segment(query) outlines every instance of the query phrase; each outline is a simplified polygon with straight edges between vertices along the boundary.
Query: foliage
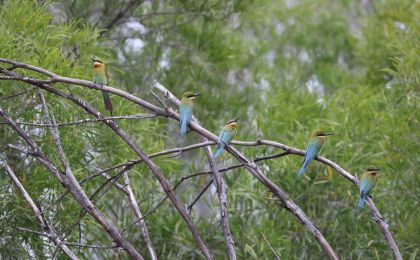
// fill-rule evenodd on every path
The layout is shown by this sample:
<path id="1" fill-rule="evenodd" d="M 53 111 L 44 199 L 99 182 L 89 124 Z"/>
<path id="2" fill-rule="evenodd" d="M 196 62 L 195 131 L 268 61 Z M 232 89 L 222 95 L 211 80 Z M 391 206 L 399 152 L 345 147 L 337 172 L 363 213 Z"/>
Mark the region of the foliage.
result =
<path id="1" fill-rule="evenodd" d="M 0 56 L 39 66 L 64 76 L 91 79 L 90 56 L 99 57 L 110 65 L 111 84 L 157 104 L 149 92 L 156 79 L 179 96 L 186 90 L 202 92 L 194 112 L 206 128 L 218 133 L 223 123 L 236 116 L 240 117 L 239 140 L 271 139 L 303 149 L 311 131 L 319 127 L 337 134 L 328 139 L 321 153 L 354 174 L 360 174 L 364 167 L 374 165 L 382 169 L 379 183 L 373 192 L 373 198 L 395 237 L 404 258 L 416 259 L 420 242 L 419 202 L 420 198 L 419 156 L 419 93 L 420 79 L 419 2 L 413 1 L 381 0 L 366 6 L 354 1 L 190 1 L 144 2 L 122 13 L 133 1 L 57 1 L 41 4 L 31 1 L 9 0 L 0 7 Z M 356 211 L 357 188 L 320 163 L 312 163 L 303 179 L 296 177 L 302 158 L 293 155 L 259 163 L 267 176 L 286 191 L 317 225 L 340 256 L 347 258 L 373 259 L 391 257 L 387 244 L 367 209 Z M 273 259 L 273 254 L 263 236 L 282 258 L 320 259 L 324 256 L 318 245 L 293 216 L 275 203 L 270 194 L 244 170 L 234 170 L 226 175 L 231 226 L 239 259 Z M 136 158 L 135 154 L 107 128 L 99 123 L 59 128 L 66 154 L 79 180 L 101 169 Z M 4 173 L 0 179 L 0 255 L 21 258 L 50 256 L 55 248 L 35 234 L 16 231 L 17 226 L 40 230 L 31 211 Z M 145 220 L 160 259 L 200 259 L 200 252 L 182 220 L 171 205 L 167 202 Z M 45 208 L 65 192 L 42 166 L 31 159 L 20 161 L 21 154 L 7 147 L 9 143 L 22 146 L 22 142 L 6 125 L 1 126 L 0 148 L 31 195 Z M 148 154 L 180 145 L 177 132 L 178 123 L 162 118 L 146 120 L 123 120 L 118 123 Z M 218 259 L 227 258 L 219 216 L 217 197 L 214 192 L 207 192 L 205 198 L 191 210 L 194 220 L 207 243 Z M 205 154 L 201 151 L 184 153 L 179 159 L 165 158 L 153 159 L 173 185 L 183 176 L 208 169 Z M 143 214 L 147 212 L 164 196 L 158 183 L 141 163 L 128 172 Z M 109 188 L 102 198 L 96 197 L 95 204 L 121 231 L 133 221 L 134 217 L 124 196 L 116 188 Z M 1 100 L 0 104 L 18 121 L 43 121 L 35 90 L 16 98 Z M 47 215 L 60 233 L 78 218 L 81 207 L 67 196 L 62 202 L 53 205 Z M 51 95 L 46 95 L 50 111 L 60 123 L 88 117 L 71 103 Z M 91 217 L 87 216 L 81 222 L 84 243 L 110 245 L 110 241 Z M 49 132 L 44 128 L 24 127 L 40 144 L 44 152 L 58 162 Z M 187 205 L 211 177 L 189 179 L 177 193 Z M 54 85 L 80 96 L 103 110 L 100 92 L 72 86 Z M 148 112 L 112 95 L 116 113 L 120 115 Z M 30 88 L 22 83 L 1 81 L 0 96 L 7 96 Z M 96 250 L 80 248 L 79 255 L 86 258 L 125 254 L 114 250 Z M 124 235 L 146 256 L 137 226 L 130 226 Z M 267 147 L 239 147 L 249 158 L 279 152 Z M 90 197 L 105 181 L 96 177 L 82 186 Z M 198 134 L 189 133 L 183 145 L 199 142 Z M 76 227 L 67 239 L 71 242 L 78 242 L 79 231 Z M 224 153 L 222 165 L 234 164 L 233 160 Z M 121 20 L 111 23 L 120 14 Z"/>

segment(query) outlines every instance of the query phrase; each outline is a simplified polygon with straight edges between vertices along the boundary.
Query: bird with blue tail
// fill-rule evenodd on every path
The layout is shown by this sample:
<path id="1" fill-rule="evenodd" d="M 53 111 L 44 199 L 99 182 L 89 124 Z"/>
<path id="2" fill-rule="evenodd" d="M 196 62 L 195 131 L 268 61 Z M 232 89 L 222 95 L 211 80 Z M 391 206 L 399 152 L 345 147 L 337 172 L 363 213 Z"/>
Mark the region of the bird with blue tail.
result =
<path id="1" fill-rule="evenodd" d="M 312 134 L 307 146 L 305 155 L 302 166 L 298 173 L 298 176 L 302 176 L 304 173 L 306 169 L 312 160 L 317 157 L 317 156 L 320 152 L 325 141 L 325 137 L 330 135 L 334 135 L 331 133 L 326 133 L 319 129 L 316 129 Z"/>
<path id="2" fill-rule="evenodd" d="M 105 64 L 101 61 L 93 58 L 90 59 L 93 61 L 93 82 L 97 84 L 104 85 L 108 85 L 108 76 L 107 72 L 105 68 Z M 106 110 L 108 110 L 112 117 L 113 107 L 108 93 L 104 91 L 102 91 L 104 105 Z"/>
<path id="3" fill-rule="evenodd" d="M 379 169 L 374 167 L 368 167 L 363 174 L 360 181 L 359 186 L 360 198 L 358 202 L 357 207 L 359 209 L 364 207 L 366 196 L 368 196 L 370 192 L 374 187 L 376 185 L 378 174 L 379 176 Z"/>
<path id="4" fill-rule="evenodd" d="M 200 95 L 202 95 L 200 93 L 186 92 L 185 92 L 182 97 L 181 102 L 179 109 L 180 119 L 180 133 L 182 136 L 186 134 L 188 125 L 191 120 L 193 113 L 193 109 L 195 101 L 195 98 Z"/>
<path id="5" fill-rule="evenodd" d="M 235 136 L 237 132 L 237 125 L 238 117 L 237 119 L 231 120 L 226 123 L 221 132 L 218 139 L 218 146 L 213 156 L 213 159 L 217 159 L 221 154 L 227 144 L 228 144 L 232 141 Z"/>

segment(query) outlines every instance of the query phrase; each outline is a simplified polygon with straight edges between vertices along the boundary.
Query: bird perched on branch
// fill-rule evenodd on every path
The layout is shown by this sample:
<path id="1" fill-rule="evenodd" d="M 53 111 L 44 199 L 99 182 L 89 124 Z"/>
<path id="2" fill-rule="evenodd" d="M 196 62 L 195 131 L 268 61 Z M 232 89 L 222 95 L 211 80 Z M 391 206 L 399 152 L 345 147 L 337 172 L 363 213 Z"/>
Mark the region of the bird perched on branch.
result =
<path id="1" fill-rule="evenodd" d="M 298 174 L 298 176 L 302 176 L 304 173 L 307 167 L 314 158 L 318 155 L 321 150 L 324 143 L 325 139 L 326 136 L 333 135 L 332 133 L 326 133 L 318 129 L 312 133 L 310 141 L 309 141 L 307 146 L 305 155 L 302 166 Z"/>
<path id="2" fill-rule="evenodd" d="M 213 156 L 213 159 L 217 159 L 219 157 L 223 150 L 225 146 L 231 142 L 235 136 L 237 131 L 236 132 L 238 118 L 233 120 L 228 121 L 221 131 L 218 141 L 218 146 Z"/>
<path id="3" fill-rule="evenodd" d="M 195 102 L 195 98 L 200 95 L 202 95 L 200 93 L 186 92 L 185 92 L 182 97 L 180 107 L 180 133 L 181 135 L 185 135 L 187 131 L 187 127 L 189 123 L 191 120 L 193 113 L 193 107 Z"/>
<path id="4" fill-rule="evenodd" d="M 368 167 L 365 171 L 361 178 L 360 185 L 359 183 L 360 198 L 357 205 L 357 208 L 362 208 L 364 205 L 366 196 L 368 196 L 370 191 L 373 189 L 376 184 L 378 175 L 379 175 L 379 169 L 374 167 Z"/>
<path id="5" fill-rule="evenodd" d="M 108 85 L 108 76 L 107 72 L 105 68 L 105 64 L 101 61 L 93 58 L 90 59 L 93 61 L 93 79 L 94 83 L 102 85 Z M 113 107 L 108 93 L 104 91 L 102 91 L 103 98 L 105 109 L 110 112 L 111 116 L 112 116 Z"/>

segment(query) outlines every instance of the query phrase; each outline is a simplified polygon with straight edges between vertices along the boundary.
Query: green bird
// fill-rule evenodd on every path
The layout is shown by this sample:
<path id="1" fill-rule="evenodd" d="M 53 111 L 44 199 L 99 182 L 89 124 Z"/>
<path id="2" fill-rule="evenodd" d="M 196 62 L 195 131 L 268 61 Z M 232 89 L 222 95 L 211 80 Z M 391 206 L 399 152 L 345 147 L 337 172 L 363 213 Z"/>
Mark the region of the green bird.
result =
<path id="1" fill-rule="evenodd" d="M 361 208 L 364 207 L 365 201 L 366 196 L 368 196 L 370 192 L 374 187 L 376 185 L 378 174 L 379 176 L 379 169 L 374 167 L 368 167 L 361 178 L 360 185 L 359 183 L 360 198 L 357 205 L 357 208 Z"/>
<path id="2" fill-rule="evenodd" d="M 193 109 L 195 101 L 195 98 L 200 95 L 202 95 L 200 93 L 186 92 L 185 92 L 182 97 L 180 107 L 180 133 L 181 135 L 185 135 L 187 131 L 187 126 L 191 120 L 193 113 Z"/>
<path id="3" fill-rule="evenodd" d="M 237 131 L 237 124 L 238 118 L 233 120 L 228 121 L 221 131 L 218 141 L 218 146 L 213 156 L 213 159 L 217 159 L 219 157 L 223 150 L 225 146 L 231 142 L 235 136 Z"/>
<path id="4" fill-rule="evenodd" d="M 93 82 L 97 84 L 104 85 L 108 85 L 108 76 L 107 72 L 105 68 L 105 64 L 102 61 L 91 58 L 93 62 Z M 102 91 L 103 98 L 105 109 L 110 112 L 111 116 L 112 116 L 113 107 L 108 93 L 104 91 Z"/>
<path id="5" fill-rule="evenodd" d="M 312 133 L 310 141 L 309 141 L 307 146 L 305 155 L 302 166 L 299 172 L 298 171 L 298 176 L 302 176 L 304 173 L 307 167 L 310 163 L 320 152 L 325 141 L 325 137 L 330 135 L 334 135 L 331 133 L 326 133 L 322 131 L 319 128 Z"/>

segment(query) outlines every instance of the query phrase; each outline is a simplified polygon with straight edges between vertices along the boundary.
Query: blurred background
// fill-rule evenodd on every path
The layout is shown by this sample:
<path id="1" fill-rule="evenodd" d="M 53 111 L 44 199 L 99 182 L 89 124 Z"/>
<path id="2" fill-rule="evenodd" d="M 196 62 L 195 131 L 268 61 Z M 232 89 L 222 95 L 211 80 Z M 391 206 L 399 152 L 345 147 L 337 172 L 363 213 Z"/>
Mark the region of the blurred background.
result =
<path id="1" fill-rule="evenodd" d="M 417 259 L 420 252 L 420 177 L 418 167 L 420 160 L 419 114 L 420 84 L 420 2 L 413 0 L 339 0 L 284 0 L 211 0 L 207 1 L 75 0 L 48 1 L 0 0 L 0 56 L 41 67 L 60 75 L 92 80 L 90 56 L 101 59 L 109 66 L 110 84 L 160 106 L 150 93 L 156 80 L 180 97 L 184 91 L 200 91 L 194 112 L 204 127 L 217 134 L 227 120 L 240 116 L 238 140 L 271 139 L 303 150 L 314 128 L 336 133 L 326 141 L 321 154 L 337 163 L 352 174 L 360 175 L 364 168 L 373 165 L 381 169 L 380 179 L 372 194 L 375 203 L 387 223 L 405 259 Z M 357 188 L 331 169 L 317 162 L 311 164 L 303 178 L 296 178 L 303 157 L 291 155 L 258 163 L 265 174 L 288 194 L 317 225 L 342 259 L 388 259 L 392 257 L 385 240 L 367 208 L 356 210 Z M 275 259 L 270 245 L 282 259 L 321 259 L 326 257 L 315 240 L 290 213 L 278 206 L 271 194 L 245 170 L 237 169 L 226 174 L 231 228 L 239 259 Z M 7 144 L 24 144 L 8 126 L 0 125 L 0 150 L 31 195 L 44 207 L 51 206 L 46 215 L 60 233 L 79 218 L 81 207 L 69 196 L 53 204 L 65 191 L 43 166 L 30 157 L 22 160 L 22 154 L 8 148 Z M 102 124 L 85 124 L 59 128 L 63 146 L 78 180 L 106 168 L 138 157 L 112 131 Z M 28 232 L 17 231 L 16 227 L 40 229 L 29 207 L 1 168 L 0 181 L 0 257 L 13 259 L 50 258 L 55 249 L 47 240 Z M 151 238 L 160 259 L 203 259 L 185 224 L 168 200 L 145 219 Z M 180 142 L 177 122 L 162 117 L 145 120 L 123 120 L 118 123 L 148 154 L 171 148 L 200 142 L 199 136 L 192 131 Z M 125 195 L 112 186 L 94 198 L 94 203 L 124 234 L 145 257 L 147 252 L 137 226 L 133 225 L 134 217 Z M 216 193 L 211 188 L 191 212 L 194 221 L 217 260 L 227 258 Z M 173 186 L 183 176 L 209 169 L 205 153 L 195 149 L 176 158 L 161 157 L 154 159 Z M 143 214 L 148 212 L 165 196 L 159 184 L 147 168 L 140 163 L 128 172 Z M 42 111 L 35 90 L 24 95 L 0 100 L 0 104 L 17 121 L 42 122 Z M 78 227 L 68 233 L 68 242 L 108 245 L 113 244 L 91 216 L 85 216 Z M 90 117 L 71 102 L 45 93 L 50 110 L 58 122 L 68 122 Z M 176 191 L 187 206 L 212 177 L 190 178 Z M 127 259 L 127 255 L 122 250 L 81 248 L 75 247 L 76 254 L 85 259 Z M 45 153 L 58 161 L 48 128 L 22 126 L 40 145 Z M 105 113 L 100 92 L 76 86 L 56 83 L 56 87 L 82 97 Z M 115 115 L 147 113 L 143 108 L 111 94 Z M 0 96 L 5 97 L 32 87 L 20 82 L 0 81 Z M 247 157 L 252 158 L 282 152 L 270 147 L 237 147 Z M 89 197 L 105 182 L 98 176 L 82 185 Z M 238 162 L 225 152 L 220 163 L 221 168 Z M 65 257 L 59 250 L 56 256 Z"/>

